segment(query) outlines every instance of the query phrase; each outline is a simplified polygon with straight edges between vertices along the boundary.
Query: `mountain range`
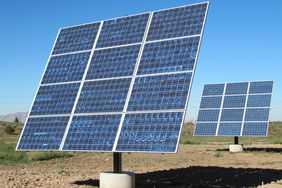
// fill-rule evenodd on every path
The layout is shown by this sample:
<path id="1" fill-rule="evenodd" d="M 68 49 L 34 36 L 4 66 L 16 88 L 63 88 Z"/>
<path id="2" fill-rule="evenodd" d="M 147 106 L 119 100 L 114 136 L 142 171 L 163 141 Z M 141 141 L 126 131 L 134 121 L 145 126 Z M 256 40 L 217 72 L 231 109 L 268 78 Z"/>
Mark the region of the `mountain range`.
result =
<path id="1" fill-rule="evenodd" d="M 26 120 L 28 113 L 29 112 L 14 112 L 16 113 L 11 113 L 4 115 L 0 115 L 0 121 L 13 122 L 17 116 L 17 118 L 18 118 L 20 122 L 24 123 Z"/>

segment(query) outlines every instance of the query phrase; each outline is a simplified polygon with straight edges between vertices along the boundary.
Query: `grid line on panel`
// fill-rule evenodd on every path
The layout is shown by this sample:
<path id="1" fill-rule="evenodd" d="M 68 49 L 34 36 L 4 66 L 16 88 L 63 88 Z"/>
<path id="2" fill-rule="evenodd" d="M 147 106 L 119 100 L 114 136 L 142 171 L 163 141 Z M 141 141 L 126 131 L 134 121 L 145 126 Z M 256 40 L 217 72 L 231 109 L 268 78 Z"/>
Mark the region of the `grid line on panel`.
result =
<path id="1" fill-rule="evenodd" d="M 69 55 L 82 53 L 91 52 L 91 50 L 80 50 L 82 51 L 78 51 L 63 53 L 59 54 L 51 55 L 51 57 L 56 57 L 65 55 Z"/>
<path id="2" fill-rule="evenodd" d="M 224 100 L 227 87 L 227 84 L 225 84 L 224 87 L 222 100 L 220 109 L 218 110 L 220 110 L 218 119 L 217 123 L 216 134 L 214 135 L 218 136 L 220 122 L 222 113 L 222 109 L 224 104 Z"/>
<path id="3" fill-rule="evenodd" d="M 40 83 L 42 82 L 45 72 L 47 69 L 49 62 L 51 58 L 52 53 L 54 49 L 57 39 L 58 41 L 59 34 L 61 30 L 62 29 L 60 29 L 57 34 L 56 37 L 56 38 L 53 44 L 52 49 L 50 53 L 46 64 L 42 75 L 38 86 L 36 92 L 36 93 L 33 99 L 32 104 L 30 107 L 28 115 L 25 123 L 24 124 L 22 131 L 19 138 L 18 142 L 16 146 L 16 150 L 18 150 L 18 147 L 20 143 L 23 133 L 25 130 L 26 125 L 31 112 L 31 110 L 35 101 L 36 97 L 40 87 Z"/>
<path id="4" fill-rule="evenodd" d="M 142 55 L 144 48 L 148 32 L 148 31 L 150 27 L 151 22 L 153 14 L 154 13 L 150 13 L 149 16 L 148 20 L 144 34 L 142 41 L 142 42 L 138 56 L 137 60 L 133 74 L 133 75 L 126 100 L 124 107 L 123 112 L 120 123 L 117 134 L 114 144 L 113 149 L 113 151 L 116 151 L 117 146 L 119 138 L 122 128 L 125 117 L 125 113 L 127 110 L 129 102 L 133 88 L 135 80 L 138 70 L 139 65 L 141 61 Z"/>
<path id="5" fill-rule="evenodd" d="M 92 50 L 86 67 L 79 90 L 77 94 L 75 102 L 73 106 L 70 118 L 65 131 L 61 144 L 59 150 L 62 150 L 67 136 L 69 131 L 70 127 L 74 114 L 82 89 L 87 75 L 87 72 L 89 68 L 91 61 L 91 60 L 93 56 L 95 47 L 96 47 L 99 36 L 103 25 L 103 21 L 102 23 L 101 21 L 100 26 L 94 40 L 94 44 L 92 46 Z"/>

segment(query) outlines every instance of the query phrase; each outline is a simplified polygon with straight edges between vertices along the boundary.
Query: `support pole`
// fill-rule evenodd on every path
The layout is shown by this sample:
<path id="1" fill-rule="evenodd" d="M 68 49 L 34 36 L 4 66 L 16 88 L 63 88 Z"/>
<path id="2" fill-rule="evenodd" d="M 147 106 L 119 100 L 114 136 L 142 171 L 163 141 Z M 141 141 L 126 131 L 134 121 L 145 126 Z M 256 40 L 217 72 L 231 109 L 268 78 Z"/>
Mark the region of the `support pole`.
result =
<path id="1" fill-rule="evenodd" d="M 113 167 L 114 169 L 113 168 L 114 173 L 122 173 L 122 153 L 113 153 Z"/>
<path id="2" fill-rule="evenodd" d="M 234 137 L 234 144 L 237 145 L 239 144 L 239 137 Z"/>

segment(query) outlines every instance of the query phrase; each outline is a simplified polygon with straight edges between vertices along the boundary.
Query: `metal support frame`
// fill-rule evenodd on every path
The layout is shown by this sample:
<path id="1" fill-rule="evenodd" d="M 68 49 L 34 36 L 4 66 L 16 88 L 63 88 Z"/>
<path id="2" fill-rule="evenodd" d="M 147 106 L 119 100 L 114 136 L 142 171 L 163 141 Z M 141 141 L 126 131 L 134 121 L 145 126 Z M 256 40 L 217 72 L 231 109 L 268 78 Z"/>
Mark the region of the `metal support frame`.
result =
<path id="1" fill-rule="evenodd" d="M 122 173 L 122 153 L 120 153 L 114 152 L 113 155 L 113 169 L 114 173 Z"/>
<path id="2" fill-rule="evenodd" d="M 237 145 L 239 144 L 239 138 L 240 137 L 236 136 L 234 138 L 234 144 Z"/>

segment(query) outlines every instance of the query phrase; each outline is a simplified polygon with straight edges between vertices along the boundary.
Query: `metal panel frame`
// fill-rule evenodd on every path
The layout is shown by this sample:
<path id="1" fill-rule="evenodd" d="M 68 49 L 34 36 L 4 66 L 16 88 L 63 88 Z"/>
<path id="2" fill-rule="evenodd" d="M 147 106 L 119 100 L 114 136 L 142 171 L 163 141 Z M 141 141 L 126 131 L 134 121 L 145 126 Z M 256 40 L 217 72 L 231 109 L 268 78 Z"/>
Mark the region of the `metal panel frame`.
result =
<path id="1" fill-rule="evenodd" d="M 188 103 L 197 63 L 202 39 L 209 7 L 209 1 L 204 2 L 196 3 L 182 6 L 164 9 L 142 13 L 119 17 L 102 20 L 64 27 L 60 28 L 58 32 L 43 73 L 35 96 L 29 111 L 28 117 L 25 124 L 19 140 L 17 146 L 16 150 L 18 150 L 18 146 L 20 142 L 23 133 L 25 129 L 25 126 L 29 117 L 49 117 L 70 116 L 70 118 L 63 138 L 59 150 L 64 151 L 79 151 L 98 152 L 95 150 L 62 150 L 71 124 L 73 116 L 98 115 L 123 114 L 122 116 L 119 127 L 114 146 L 112 151 L 97 151 L 100 152 L 115 152 L 121 129 L 122 129 L 124 119 L 126 114 L 141 113 L 152 113 L 175 112 L 183 112 L 183 116 L 181 126 L 179 134 L 175 152 L 157 152 L 135 151 L 131 151 L 129 152 L 151 153 L 177 153 L 179 147 L 180 137 L 184 122 L 187 111 Z M 188 93 L 186 100 L 185 109 L 159 110 L 135 111 L 127 112 L 127 107 L 130 99 L 134 84 L 135 78 L 140 77 L 144 77 L 162 75 L 168 75 L 177 74 L 188 73 L 192 73 Z M 137 75 L 138 70 L 145 44 L 172 40 L 188 38 L 192 38 L 193 37 L 200 37 L 196 55 L 195 62 L 193 70 L 170 72 L 158 73 L 142 75 Z M 126 103 L 122 112 L 112 112 L 90 113 L 84 113 L 76 114 L 75 111 L 81 91 L 85 82 L 106 80 L 111 79 L 118 79 L 121 78 L 132 78 L 127 97 Z M 146 40 L 149 32 L 151 21 L 155 12 L 158 12 L 198 5 L 202 4 L 207 4 L 207 6 L 203 23 L 201 33 L 196 35 L 192 35 L 177 37 L 147 41 Z M 90 65 L 93 56 L 96 50 L 102 50 L 112 48 L 124 47 L 126 46 L 137 45 L 137 44 L 141 45 L 138 57 L 136 62 L 135 69 L 133 75 L 129 76 L 116 77 L 110 78 L 102 78 L 98 79 L 86 80 L 87 71 Z M 69 83 L 80 83 L 80 86 L 71 114 L 42 115 L 30 116 L 30 113 L 38 92 L 40 86 L 52 85 L 65 84 Z M 144 14 L 149 14 L 147 25 L 145 30 L 142 42 L 119 45 L 106 47 L 96 48 L 100 33 L 104 22 L 110 20 L 129 17 L 141 15 L 146 15 Z M 85 52 L 91 52 L 82 80 L 78 81 L 63 82 L 55 83 L 41 84 L 43 78 L 51 58 L 52 57 L 70 54 L 73 54 Z M 74 27 L 86 25 L 95 23 L 100 23 L 99 29 L 94 42 L 93 46 L 91 50 L 85 50 L 63 53 L 52 55 L 54 48 L 59 36 L 61 30 Z M 129 151 L 117 151 L 118 152 L 127 152 Z M 34 151 L 42 151 L 42 150 L 31 150 Z M 50 150 L 43 150 L 48 152 Z M 31 151 L 30 149 L 27 151 Z"/>
<path id="2" fill-rule="evenodd" d="M 267 121 L 245 121 L 245 117 L 247 109 L 261 109 L 261 108 L 265 109 L 269 109 L 270 112 L 271 110 L 271 102 L 269 107 L 247 107 L 248 101 L 249 96 L 271 95 L 270 103 L 272 100 L 274 85 L 274 81 L 272 80 L 265 80 L 259 81 L 251 81 L 233 82 L 223 83 L 224 85 L 224 90 L 223 95 L 219 95 L 203 96 L 201 97 L 217 97 L 221 96 L 222 98 L 222 103 L 220 108 L 209 108 L 206 110 L 210 110 L 214 109 L 220 110 L 220 114 L 217 122 L 208 122 L 196 121 L 196 124 L 194 129 L 193 136 L 201 137 L 206 136 L 226 137 L 230 137 L 239 136 L 237 135 L 225 135 L 227 136 L 222 135 L 218 135 L 219 127 L 220 123 L 241 123 L 241 129 L 239 137 L 242 137 L 246 135 L 243 135 L 244 125 L 246 123 L 268 123 L 266 135 L 262 136 L 261 135 L 257 135 L 247 136 L 250 137 L 267 137 L 268 133 L 269 125 L 269 115 Z M 243 120 L 241 121 L 220 121 L 221 115 L 221 114 L 224 109 L 244 109 Z M 223 104 L 225 97 L 230 96 L 244 96 L 242 95 L 246 95 L 245 107 L 223 108 Z M 197 123 L 217 123 L 217 130 L 215 135 L 196 135 L 196 129 Z M 249 93 L 250 89 L 250 85 L 254 82 L 272 82 L 272 92 L 270 93 L 259 93 L 251 94 Z M 225 94 L 226 90 L 227 84 L 244 83 L 248 82 L 248 86 L 247 93 L 245 94 Z M 199 108 L 198 115 L 200 111 L 200 110 L 204 110 L 206 108 Z M 213 84 L 205 84 L 205 86 L 208 85 L 215 85 Z"/>

